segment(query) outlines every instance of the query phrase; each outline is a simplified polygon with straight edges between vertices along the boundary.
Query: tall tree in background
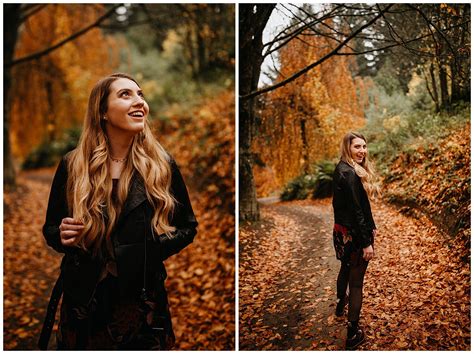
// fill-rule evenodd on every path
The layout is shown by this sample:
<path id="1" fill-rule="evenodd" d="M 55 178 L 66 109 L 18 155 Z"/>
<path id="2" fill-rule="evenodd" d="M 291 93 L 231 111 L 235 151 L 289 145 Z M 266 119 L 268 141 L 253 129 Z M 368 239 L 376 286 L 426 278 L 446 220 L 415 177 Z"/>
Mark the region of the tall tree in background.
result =
<path id="1" fill-rule="evenodd" d="M 264 163 L 272 167 L 280 185 L 302 173 L 311 173 L 311 165 L 322 159 L 330 159 L 336 156 L 339 149 L 339 138 L 348 130 L 363 126 L 363 111 L 358 99 L 356 83 L 349 69 L 353 58 L 346 56 L 338 56 L 324 63 L 307 73 L 277 90 L 270 92 L 261 99 L 261 106 L 257 111 L 257 133 L 254 140 L 253 149 Z M 329 50 L 330 46 L 327 38 L 313 36 L 307 37 L 297 36 L 279 50 L 278 57 L 281 68 L 278 75 L 277 80 L 283 79 L 300 68 L 307 66 Z"/>
<path id="2" fill-rule="evenodd" d="M 470 100 L 470 4 L 395 4 L 392 9 L 384 15 L 384 20 L 375 24 L 367 34 L 366 38 L 361 37 L 355 38 L 353 45 L 359 52 L 370 51 L 366 54 L 357 56 L 357 75 L 366 76 L 376 76 L 380 69 L 393 71 L 399 82 L 399 86 L 404 92 L 408 92 L 408 85 L 415 70 L 424 77 L 428 91 L 438 110 L 449 110 L 451 106 L 457 102 Z M 358 4 L 344 8 L 344 15 L 340 18 L 349 25 L 353 25 L 354 19 L 361 14 L 369 10 L 373 5 Z M 377 51 L 373 51 L 374 41 L 384 43 L 387 48 Z M 382 79 L 382 85 L 388 83 Z M 390 88 L 386 87 L 390 93 Z"/>
<path id="3" fill-rule="evenodd" d="M 250 93 L 257 89 L 261 67 L 264 59 L 262 51 L 263 49 L 262 37 L 263 31 L 272 12 L 275 6 L 274 4 L 253 5 L 247 4 L 239 4 L 239 11 L 239 94 L 241 97 Z M 255 101 L 254 97 L 246 100 L 239 99 L 239 132 L 240 138 L 239 145 L 239 171 L 240 175 L 239 182 L 239 215 L 242 220 L 257 220 L 259 216 L 255 187 L 252 170 L 252 157 L 251 152 L 252 134 L 254 129 L 255 113 L 254 109 Z"/>
<path id="4" fill-rule="evenodd" d="M 172 30 L 176 36 L 177 40 L 183 48 L 183 61 L 191 73 L 193 79 L 206 81 L 209 77 L 209 73 L 218 68 L 233 70 L 234 48 L 234 38 L 235 6 L 228 4 L 125 4 L 120 9 L 120 16 L 115 17 L 114 22 L 101 27 L 109 33 L 125 32 L 143 53 L 149 49 L 150 45 L 161 51 Z M 137 30 L 132 29 L 137 25 L 141 27 Z M 149 29 L 144 36 L 143 29 Z"/>
<path id="5" fill-rule="evenodd" d="M 4 55 L 3 59 L 4 65 L 4 79 L 3 96 L 4 108 L 3 112 L 4 116 L 3 132 L 4 150 L 4 166 L 3 171 L 4 185 L 9 186 L 13 186 L 15 183 L 15 170 L 13 165 L 13 161 L 11 157 L 11 148 L 9 136 L 9 126 L 10 96 L 11 78 L 12 80 L 11 72 L 5 65 L 13 60 L 18 34 L 18 29 L 22 21 L 21 14 L 21 4 L 5 4 L 4 7 Z"/>

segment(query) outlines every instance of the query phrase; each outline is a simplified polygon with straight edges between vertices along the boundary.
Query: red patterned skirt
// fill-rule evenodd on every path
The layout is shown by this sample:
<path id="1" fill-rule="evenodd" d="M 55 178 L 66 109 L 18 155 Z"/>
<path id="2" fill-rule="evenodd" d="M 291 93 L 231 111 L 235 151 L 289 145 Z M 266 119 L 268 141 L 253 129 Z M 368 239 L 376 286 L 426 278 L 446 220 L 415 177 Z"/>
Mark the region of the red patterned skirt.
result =
<path id="1" fill-rule="evenodd" d="M 335 223 L 333 231 L 333 241 L 337 260 L 340 260 L 347 257 L 353 250 L 353 236 L 350 230 L 346 227 L 342 225 L 336 224 Z"/>

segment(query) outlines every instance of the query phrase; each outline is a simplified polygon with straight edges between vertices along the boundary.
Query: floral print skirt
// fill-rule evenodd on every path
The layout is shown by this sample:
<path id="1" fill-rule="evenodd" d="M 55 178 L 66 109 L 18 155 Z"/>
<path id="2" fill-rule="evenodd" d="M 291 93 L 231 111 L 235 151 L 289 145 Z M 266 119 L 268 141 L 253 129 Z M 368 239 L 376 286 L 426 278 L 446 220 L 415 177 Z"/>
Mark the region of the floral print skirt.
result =
<path id="1" fill-rule="evenodd" d="M 342 225 L 336 224 L 335 223 L 333 231 L 333 241 L 337 260 L 341 260 L 348 257 L 349 255 L 354 249 L 352 241 L 353 240 L 353 236 L 350 230 L 346 227 Z"/>

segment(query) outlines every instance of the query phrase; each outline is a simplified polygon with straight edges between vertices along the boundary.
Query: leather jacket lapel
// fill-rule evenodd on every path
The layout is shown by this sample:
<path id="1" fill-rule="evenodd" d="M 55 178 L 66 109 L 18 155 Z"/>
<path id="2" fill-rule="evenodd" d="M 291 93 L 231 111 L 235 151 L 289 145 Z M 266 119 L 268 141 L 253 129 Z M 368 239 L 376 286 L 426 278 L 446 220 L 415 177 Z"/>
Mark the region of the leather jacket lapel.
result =
<path id="1" fill-rule="evenodd" d="M 123 208 L 121 214 L 119 218 L 119 223 L 123 219 L 135 208 L 145 201 L 147 198 L 144 182 L 141 176 L 137 173 L 135 173 L 132 178 L 128 195 Z"/>

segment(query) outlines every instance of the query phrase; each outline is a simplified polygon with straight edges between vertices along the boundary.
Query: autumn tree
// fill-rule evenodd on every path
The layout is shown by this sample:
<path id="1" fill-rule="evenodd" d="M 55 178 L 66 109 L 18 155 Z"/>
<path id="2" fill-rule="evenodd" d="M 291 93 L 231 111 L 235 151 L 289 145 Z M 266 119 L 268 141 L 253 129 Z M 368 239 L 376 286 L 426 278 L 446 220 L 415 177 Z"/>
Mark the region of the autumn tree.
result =
<path id="1" fill-rule="evenodd" d="M 255 220 L 259 218 L 258 207 L 256 200 L 254 182 L 251 165 L 252 161 L 250 147 L 253 140 L 252 135 L 255 125 L 255 102 L 254 98 L 262 94 L 278 89 L 295 80 L 334 56 L 348 54 L 341 50 L 348 45 L 351 40 L 375 23 L 393 5 L 388 5 L 381 9 L 375 9 L 360 20 L 360 24 L 354 29 L 350 28 L 350 32 L 341 35 L 339 29 L 331 30 L 333 34 L 324 33 L 332 42 L 332 46 L 329 51 L 307 66 L 298 70 L 280 81 L 262 89 L 256 89 L 258 83 L 261 65 L 265 57 L 270 55 L 286 45 L 294 38 L 302 34 L 320 35 L 314 26 L 337 16 L 339 11 L 346 5 L 333 8 L 325 7 L 316 14 L 307 12 L 304 8 L 300 8 L 305 16 L 278 33 L 274 39 L 265 44 L 261 43 L 261 36 L 275 5 L 261 6 L 244 4 L 239 6 L 240 50 L 240 63 L 253 63 L 240 66 L 240 78 L 239 92 L 240 98 L 239 115 L 240 149 L 239 153 L 240 159 L 239 165 L 240 169 L 240 218 L 244 220 Z M 359 53 L 353 52 L 349 55 L 356 55 Z"/>
<path id="2" fill-rule="evenodd" d="M 13 96 L 17 99 L 20 98 L 12 95 L 12 82 L 19 83 L 16 79 L 14 69 L 21 65 L 30 68 L 28 64 L 40 71 L 42 66 L 35 66 L 39 60 L 61 48 L 65 45 L 75 40 L 101 24 L 105 20 L 113 14 L 117 6 L 113 7 L 108 11 L 95 18 L 92 23 L 85 26 L 76 12 L 75 20 L 81 27 L 74 32 L 66 35 L 59 33 L 61 39 L 51 43 L 51 38 L 47 33 L 41 32 L 44 39 L 38 40 L 39 35 L 31 32 L 30 24 L 35 22 L 38 17 L 43 18 L 50 8 L 61 6 L 57 5 L 4 4 L 5 31 L 4 60 L 4 75 L 5 79 L 4 94 L 4 182 L 5 186 L 14 186 L 15 182 L 15 170 L 12 157 L 12 148 L 10 140 L 11 114 Z M 35 37 L 33 50 L 21 56 L 16 53 L 20 46 L 19 42 L 29 35 L 34 39 Z M 45 41 L 51 44 L 45 47 L 37 48 L 36 43 L 44 43 Z M 50 84 L 45 84 L 45 90 L 51 92 L 52 88 Z M 85 8 L 91 8 L 84 5 L 75 5 L 77 9 L 81 6 Z M 88 19 L 88 11 L 81 13 Z M 48 28 L 53 33 L 59 34 L 54 29 Z M 101 6 L 96 4 L 94 7 L 95 11 Z M 42 26 L 42 30 L 48 29 Z M 80 56 L 75 59 L 80 60 Z M 28 111 L 23 108 L 23 112 Z"/>
<path id="3" fill-rule="evenodd" d="M 105 75 L 118 66 L 118 52 L 114 49 L 117 45 L 111 38 L 103 36 L 100 30 L 96 28 L 85 35 L 64 45 L 61 49 L 30 63 L 16 65 L 13 69 L 13 74 L 16 79 L 11 91 L 12 97 L 10 110 L 13 124 L 10 128 L 12 152 L 18 159 L 24 156 L 43 141 L 51 143 L 57 139 L 59 134 L 67 128 L 80 125 L 82 123 L 89 93 L 89 89 L 98 78 Z M 19 58 L 32 52 L 36 52 L 53 44 L 56 38 L 77 32 L 86 23 L 93 22 L 104 10 L 99 6 L 86 6 L 79 9 L 80 5 L 50 5 L 49 11 L 42 11 L 25 22 L 25 29 L 21 31 L 16 53 Z M 23 128 L 32 124 L 36 126 L 35 130 Z M 25 110 L 25 102 L 29 104 Z M 81 16 L 76 16 L 80 10 Z"/>
<path id="4" fill-rule="evenodd" d="M 349 69 L 352 58 L 345 56 L 337 56 L 279 89 L 271 92 L 263 97 L 261 107 L 258 111 L 257 129 L 258 133 L 254 141 L 253 150 L 259 155 L 261 160 L 273 168 L 280 184 L 284 183 L 302 173 L 310 173 L 310 168 L 313 163 L 322 159 L 331 159 L 337 156 L 340 138 L 346 131 L 360 127 L 363 123 L 363 112 L 359 104 L 355 82 Z M 279 50 L 278 56 L 281 69 L 276 80 L 282 79 L 299 69 L 305 67 L 327 52 L 330 47 L 327 38 L 313 36 L 307 37 L 297 36 Z"/>

